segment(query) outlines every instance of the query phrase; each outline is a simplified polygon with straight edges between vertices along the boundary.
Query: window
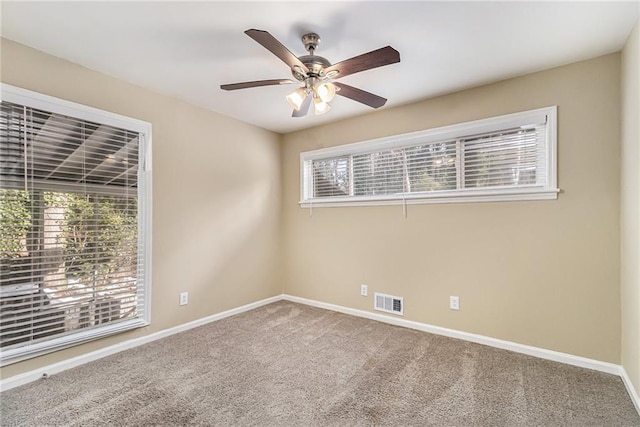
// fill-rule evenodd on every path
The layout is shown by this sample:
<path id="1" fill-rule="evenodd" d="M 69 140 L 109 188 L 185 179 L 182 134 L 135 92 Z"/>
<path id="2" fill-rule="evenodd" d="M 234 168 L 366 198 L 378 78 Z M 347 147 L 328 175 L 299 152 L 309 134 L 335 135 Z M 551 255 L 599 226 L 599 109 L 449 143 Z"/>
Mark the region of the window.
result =
<path id="1" fill-rule="evenodd" d="M 317 150 L 301 154 L 301 206 L 332 206 L 366 204 L 429 203 L 517 200 L 556 199 L 558 191 L 556 186 L 556 106 L 402 135 Z"/>
<path id="2" fill-rule="evenodd" d="M 146 123 L 2 84 L 0 111 L 0 350 L 3 365 L 126 330 L 147 325 L 150 320 L 150 164 L 151 125 Z"/>

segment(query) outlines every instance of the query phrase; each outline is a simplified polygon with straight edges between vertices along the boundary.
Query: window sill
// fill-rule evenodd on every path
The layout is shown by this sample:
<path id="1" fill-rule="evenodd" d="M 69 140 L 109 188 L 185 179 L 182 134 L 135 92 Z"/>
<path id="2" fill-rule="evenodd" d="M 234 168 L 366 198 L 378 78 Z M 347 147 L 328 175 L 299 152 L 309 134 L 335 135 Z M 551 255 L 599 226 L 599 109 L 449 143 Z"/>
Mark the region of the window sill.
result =
<path id="1" fill-rule="evenodd" d="M 27 345 L 0 352 L 0 366 L 4 366 L 67 348 L 73 346 L 109 336 L 149 325 L 145 320 L 138 318 L 114 323 L 100 328 L 90 329 L 72 334 L 62 336 L 31 345 Z"/>
<path id="2" fill-rule="evenodd" d="M 459 191 L 451 192 L 440 192 L 436 194 L 411 194 L 404 197 L 396 195 L 390 196 L 378 196 L 348 197 L 306 200 L 298 202 L 301 208 L 361 206 L 377 206 L 411 204 L 467 203 L 547 200 L 556 200 L 560 189 L 535 189 L 501 190 L 494 190 L 468 191 L 463 193 Z"/>

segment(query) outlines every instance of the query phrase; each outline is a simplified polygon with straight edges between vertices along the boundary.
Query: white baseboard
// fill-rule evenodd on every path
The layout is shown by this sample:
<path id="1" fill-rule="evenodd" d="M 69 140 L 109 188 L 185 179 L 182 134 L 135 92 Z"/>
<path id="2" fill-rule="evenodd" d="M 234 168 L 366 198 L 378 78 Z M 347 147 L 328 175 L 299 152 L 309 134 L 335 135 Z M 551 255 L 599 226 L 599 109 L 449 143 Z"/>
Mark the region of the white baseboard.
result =
<path id="1" fill-rule="evenodd" d="M 219 320 L 275 302 L 282 299 L 282 294 L 272 297 L 248 304 L 174 327 L 160 331 L 141 337 L 129 340 L 60 362 L 7 378 L 0 381 L 0 391 L 5 391 L 18 386 L 23 385 L 41 378 L 45 375 L 52 375 L 110 355 L 148 343 L 162 338 Z"/>
<path id="2" fill-rule="evenodd" d="M 525 354 L 571 365 L 595 370 L 611 374 L 620 375 L 621 366 L 610 363 L 559 352 L 480 335 L 432 325 L 357 309 L 355 309 L 284 294 L 282 299 L 352 315 L 404 327 L 472 342 Z"/>
<path id="3" fill-rule="evenodd" d="M 632 382 L 625 369 L 622 366 L 620 375 L 624 384 L 637 411 L 640 415 L 640 396 L 638 392 L 635 388 Z"/>

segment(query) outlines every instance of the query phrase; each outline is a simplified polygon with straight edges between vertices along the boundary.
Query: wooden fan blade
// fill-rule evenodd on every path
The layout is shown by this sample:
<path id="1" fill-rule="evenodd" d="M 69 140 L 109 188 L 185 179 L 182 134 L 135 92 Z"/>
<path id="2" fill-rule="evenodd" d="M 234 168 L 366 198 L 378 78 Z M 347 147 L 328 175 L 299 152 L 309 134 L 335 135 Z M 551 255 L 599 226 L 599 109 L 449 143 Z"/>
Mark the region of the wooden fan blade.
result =
<path id="1" fill-rule="evenodd" d="M 307 115 L 310 107 L 313 96 L 309 94 L 304 100 L 299 110 L 293 110 L 292 117 L 303 117 Z"/>
<path id="2" fill-rule="evenodd" d="M 339 89 L 335 94 L 346 97 L 369 106 L 373 108 L 378 108 L 383 106 L 388 100 L 379 96 L 363 90 L 342 83 L 334 82 L 333 84 Z"/>
<path id="3" fill-rule="evenodd" d="M 233 90 L 264 86 L 277 85 L 289 84 L 296 83 L 295 81 L 288 79 L 272 79 L 270 80 L 265 80 L 245 82 L 240 83 L 228 84 L 221 85 L 220 88 L 224 90 Z"/>
<path id="4" fill-rule="evenodd" d="M 400 62 L 400 57 L 399 52 L 387 45 L 386 47 L 375 50 L 337 63 L 325 69 L 325 74 L 326 74 L 332 71 L 337 71 L 340 73 L 333 78 L 340 78 L 351 74 L 379 67 L 395 63 Z"/>
<path id="5" fill-rule="evenodd" d="M 245 30 L 245 34 L 246 34 L 260 44 L 279 58 L 288 65 L 292 69 L 296 66 L 300 68 L 304 74 L 309 71 L 307 67 L 291 52 L 274 37 L 266 31 L 254 29 Z"/>

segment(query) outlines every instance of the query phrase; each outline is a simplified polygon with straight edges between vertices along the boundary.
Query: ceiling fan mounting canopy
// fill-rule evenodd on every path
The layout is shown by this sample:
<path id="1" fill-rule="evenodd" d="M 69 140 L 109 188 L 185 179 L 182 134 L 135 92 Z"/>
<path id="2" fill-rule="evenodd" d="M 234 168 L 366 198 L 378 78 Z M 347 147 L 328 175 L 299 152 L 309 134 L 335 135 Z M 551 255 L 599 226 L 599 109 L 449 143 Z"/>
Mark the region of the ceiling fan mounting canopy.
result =
<path id="1" fill-rule="evenodd" d="M 315 33 L 309 33 L 302 36 L 302 41 L 304 45 L 306 50 L 312 54 L 319 44 L 321 40 L 319 35 Z"/>
<path id="2" fill-rule="evenodd" d="M 304 84 L 286 98 L 294 109 L 292 117 L 301 117 L 306 115 L 312 99 L 316 114 L 322 114 L 330 109 L 328 103 L 336 94 L 346 97 L 374 108 L 378 108 L 386 104 L 386 99 L 360 89 L 340 83 L 332 82 L 332 80 L 363 71 L 399 62 L 400 58 L 398 51 L 389 46 L 373 51 L 333 64 L 325 58 L 314 53 L 320 42 L 320 36 L 315 33 L 307 33 L 302 36 L 302 42 L 309 54 L 297 57 L 269 33 L 263 30 L 249 29 L 244 32 L 288 65 L 294 78 Z M 234 90 L 255 87 L 296 83 L 294 80 L 281 79 L 265 80 L 221 85 L 222 90 Z"/>

